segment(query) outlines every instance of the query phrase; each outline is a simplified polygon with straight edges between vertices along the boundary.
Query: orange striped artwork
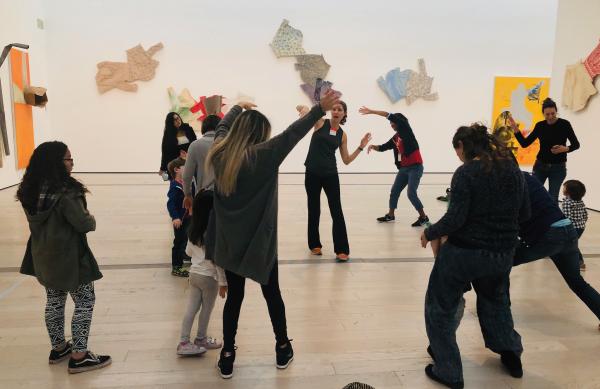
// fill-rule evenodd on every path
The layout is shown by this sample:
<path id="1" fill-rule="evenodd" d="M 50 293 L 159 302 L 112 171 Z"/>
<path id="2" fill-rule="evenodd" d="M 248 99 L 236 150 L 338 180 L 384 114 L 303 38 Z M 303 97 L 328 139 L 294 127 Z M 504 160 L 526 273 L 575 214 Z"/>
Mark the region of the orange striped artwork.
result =
<path id="1" fill-rule="evenodd" d="M 30 84 L 29 59 L 28 53 L 12 47 L 10 54 L 10 70 L 12 91 L 13 109 L 13 118 L 15 134 L 17 169 L 22 169 L 26 168 L 35 147 L 32 107 L 26 104 L 24 96 L 24 88 Z"/>

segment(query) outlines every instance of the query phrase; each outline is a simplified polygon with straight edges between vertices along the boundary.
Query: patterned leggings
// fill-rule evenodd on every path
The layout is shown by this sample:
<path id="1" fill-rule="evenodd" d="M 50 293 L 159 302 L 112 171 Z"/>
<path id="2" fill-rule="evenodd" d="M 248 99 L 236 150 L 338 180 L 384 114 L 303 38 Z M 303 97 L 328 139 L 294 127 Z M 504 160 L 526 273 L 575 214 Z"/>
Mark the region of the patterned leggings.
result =
<path id="1" fill-rule="evenodd" d="M 47 329 L 51 342 L 53 348 L 60 349 L 65 343 L 64 322 L 65 324 L 65 309 L 67 294 L 70 294 L 75 304 L 75 308 L 71 324 L 71 328 L 73 343 L 72 352 L 83 352 L 87 351 L 87 341 L 89 335 L 95 299 L 94 288 L 93 283 L 81 285 L 74 291 L 69 292 L 46 288 L 47 296 L 47 302 L 45 310 L 45 318 Z"/>

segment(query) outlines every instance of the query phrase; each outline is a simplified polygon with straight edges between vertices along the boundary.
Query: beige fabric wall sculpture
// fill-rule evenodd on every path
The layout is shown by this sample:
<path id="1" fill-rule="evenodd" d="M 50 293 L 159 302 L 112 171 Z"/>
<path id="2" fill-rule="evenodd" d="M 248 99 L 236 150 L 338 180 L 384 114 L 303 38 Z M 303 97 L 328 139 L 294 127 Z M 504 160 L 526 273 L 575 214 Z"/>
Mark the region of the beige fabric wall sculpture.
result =
<path id="1" fill-rule="evenodd" d="M 154 78 L 156 69 L 160 62 L 151 58 L 154 54 L 163 48 L 163 44 L 159 43 L 146 50 L 140 45 L 127 50 L 127 62 L 118 62 L 104 61 L 97 64 L 98 70 L 96 76 L 96 81 L 99 92 L 104 93 L 115 88 L 130 92 L 136 92 L 138 87 L 135 81 L 148 81 Z"/>

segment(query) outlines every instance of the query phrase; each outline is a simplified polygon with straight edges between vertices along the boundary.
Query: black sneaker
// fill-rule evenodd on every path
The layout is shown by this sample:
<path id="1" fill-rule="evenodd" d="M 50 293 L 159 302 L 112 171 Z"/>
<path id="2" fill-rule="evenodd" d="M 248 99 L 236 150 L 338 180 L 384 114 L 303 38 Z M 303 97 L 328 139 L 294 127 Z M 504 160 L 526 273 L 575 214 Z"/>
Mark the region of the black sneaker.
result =
<path id="1" fill-rule="evenodd" d="M 436 362 L 436 359 L 433 353 L 433 351 L 431 347 L 432 346 L 428 346 L 426 352 L 427 350 L 427 352 L 433 361 Z"/>
<path id="2" fill-rule="evenodd" d="M 425 371 L 426 375 L 431 379 L 449 388 L 454 389 L 463 389 L 464 387 L 464 382 L 461 381 L 457 382 L 449 382 L 445 380 L 444 380 L 438 376 L 433 372 L 433 366 L 435 365 L 430 364 L 426 366 Z"/>
<path id="3" fill-rule="evenodd" d="M 279 369 L 286 369 L 293 360 L 294 355 L 292 346 L 291 345 L 291 339 L 286 342 L 288 343 L 282 348 L 276 344 L 276 367 Z"/>
<path id="4" fill-rule="evenodd" d="M 413 227 L 419 227 L 423 226 L 428 223 L 429 223 L 429 220 L 427 216 L 424 218 L 419 217 L 413 224 L 410 225 Z"/>
<path id="5" fill-rule="evenodd" d="M 235 350 L 231 352 L 228 352 L 222 349 L 220 355 L 219 362 L 218 360 L 217 367 L 221 377 L 225 379 L 229 379 L 233 377 L 233 366 L 235 359 Z"/>
<path id="6" fill-rule="evenodd" d="M 395 216 L 386 214 L 382 217 L 377 218 L 377 221 L 380 222 L 388 222 L 393 221 L 395 220 Z"/>
<path id="7" fill-rule="evenodd" d="M 519 356 L 515 353 L 511 351 L 500 352 L 501 358 L 502 363 L 508 371 L 511 376 L 517 378 L 522 378 L 523 374 L 522 364 Z"/>
<path id="8" fill-rule="evenodd" d="M 103 368 L 111 364 L 112 360 L 110 356 L 100 355 L 96 355 L 88 350 L 85 355 L 82 359 L 76 360 L 71 357 L 69 361 L 68 372 L 72 374 L 84 372 Z"/>
<path id="9" fill-rule="evenodd" d="M 67 341 L 63 350 L 57 351 L 59 350 L 52 349 L 49 355 L 49 364 L 57 364 L 70 357 L 71 352 L 72 348 L 72 343 L 71 341 Z"/>

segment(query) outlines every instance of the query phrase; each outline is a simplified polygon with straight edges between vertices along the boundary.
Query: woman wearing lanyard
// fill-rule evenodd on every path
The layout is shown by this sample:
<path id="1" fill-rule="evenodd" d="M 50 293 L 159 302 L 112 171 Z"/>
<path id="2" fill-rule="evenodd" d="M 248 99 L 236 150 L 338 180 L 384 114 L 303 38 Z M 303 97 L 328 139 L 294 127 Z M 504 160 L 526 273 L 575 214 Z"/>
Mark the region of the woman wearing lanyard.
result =
<path id="1" fill-rule="evenodd" d="M 320 195 L 323 188 L 327 197 L 330 211 L 333 221 L 333 233 L 334 249 L 337 261 L 347 261 L 349 257 L 349 245 L 344 217 L 341 205 L 339 180 L 335 152 L 339 148 L 342 161 L 348 166 L 364 149 L 368 144 L 371 138 L 370 133 L 366 133 L 361 140 L 359 147 L 351 154 L 348 151 L 346 132 L 339 126 L 345 124 L 347 116 L 347 105 L 341 100 L 332 108 L 330 119 L 321 119 L 315 124 L 306 160 L 305 187 L 308 199 L 308 245 L 312 255 L 322 255 L 322 246 L 319 233 L 320 205 Z M 298 105 L 297 109 L 302 115 L 308 112 L 308 107 Z"/>
<path id="2" fill-rule="evenodd" d="M 368 151 L 374 150 L 381 152 L 393 149 L 395 163 L 399 171 L 390 192 L 389 207 L 388 213 L 382 217 L 376 218 L 380 222 L 387 222 L 395 220 L 395 210 L 397 207 L 399 197 L 403 189 L 408 185 L 408 190 L 407 194 L 410 201 L 419 214 L 418 219 L 411 225 L 414 227 L 422 226 L 429 222 L 428 216 L 425 214 L 423 205 L 418 196 L 417 191 L 423 172 L 423 161 L 420 153 L 419 146 L 412 129 L 406 117 L 400 113 L 390 113 L 383 111 L 372 110 L 364 106 L 359 109 L 360 113 L 364 115 L 373 114 L 385 117 L 389 120 L 392 128 L 396 133 L 389 141 L 381 145 L 370 145 Z"/>
<path id="3" fill-rule="evenodd" d="M 533 131 L 526 138 L 522 135 L 517 125 L 512 118 L 510 120 L 515 136 L 521 147 L 525 148 L 532 144 L 536 139 L 540 139 L 540 149 L 537 155 L 536 161 L 533 167 L 533 175 L 544 185 L 547 178 L 549 181 L 549 192 L 555 203 L 558 203 L 558 196 L 563 182 L 566 177 L 567 171 L 566 166 L 567 154 L 576 150 L 580 147 L 578 140 L 569 121 L 557 117 L 557 107 L 555 102 L 551 98 L 546 98 L 543 102 L 542 107 L 542 111 L 546 120 L 536 123 Z M 565 146 L 568 138 L 570 145 Z"/>

